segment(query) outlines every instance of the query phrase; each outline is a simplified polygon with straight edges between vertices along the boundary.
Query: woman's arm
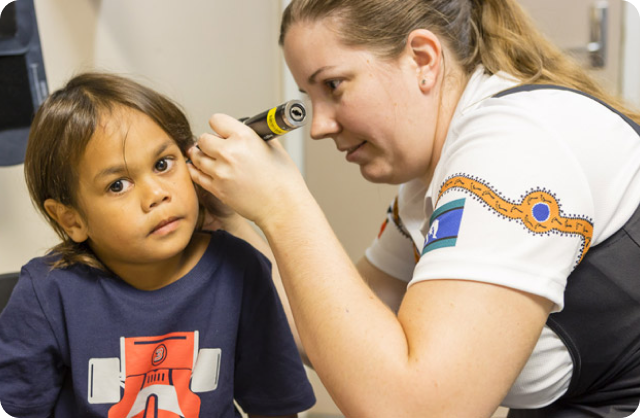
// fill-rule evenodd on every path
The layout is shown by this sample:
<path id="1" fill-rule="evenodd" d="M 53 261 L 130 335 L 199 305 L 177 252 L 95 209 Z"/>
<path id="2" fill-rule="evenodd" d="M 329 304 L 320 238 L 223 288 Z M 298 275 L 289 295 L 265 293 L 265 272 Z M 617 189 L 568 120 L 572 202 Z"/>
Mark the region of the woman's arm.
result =
<path id="1" fill-rule="evenodd" d="M 373 265 L 366 257 L 362 257 L 356 264 L 356 268 L 367 284 L 373 290 L 377 297 L 395 313 L 397 313 L 407 289 L 407 283 L 384 272 Z"/>
<path id="2" fill-rule="evenodd" d="M 545 299 L 495 285 L 448 279 L 423 282 L 411 286 L 404 297 L 398 316 L 381 301 L 367 285 L 349 259 L 295 167 L 277 141 L 266 144 L 238 122 L 229 117 L 219 115 L 212 118 L 212 125 L 225 139 L 204 134 L 200 139 L 200 147 L 208 156 L 197 150 L 189 152 L 196 168 L 192 170 L 193 179 L 262 228 L 275 256 L 302 342 L 316 371 L 341 410 L 348 416 L 385 417 L 393 416 L 466 417 L 489 417 L 495 410 L 532 352 L 552 305 Z"/>
<path id="3" fill-rule="evenodd" d="M 248 417 L 251 418 L 297 418 L 298 416 L 298 414 L 289 415 L 283 416 L 268 416 L 260 415 L 248 414 Z"/>
<path id="4" fill-rule="evenodd" d="M 280 297 L 292 331 L 296 345 L 306 365 L 312 367 L 304 351 L 295 323 L 289 302 L 279 272 L 273 252 L 265 239 L 246 219 L 236 214 L 228 214 L 224 217 L 216 217 L 215 222 L 211 220 L 204 225 L 206 229 L 208 224 L 210 229 L 223 229 L 237 237 L 245 240 L 267 257 L 272 262 L 272 277 L 276 288 Z M 367 257 L 362 257 L 355 266 L 368 285 L 374 292 L 393 312 L 397 313 L 407 288 L 407 283 L 383 272 L 368 261 Z"/>
<path id="5" fill-rule="evenodd" d="M 318 208 L 309 203 L 305 210 L 290 213 L 285 223 L 267 222 L 263 227 L 278 261 L 303 344 L 315 369 L 339 407 L 347 416 L 412 416 L 449 417 L 490 416 L 508 391 L 533 349 L 552 305 L 547 300 L 503 287 L 467 281 L 440 280 L 416 284 L 408 290 L 397 318 L 369 289 L 351 264 Z"/>

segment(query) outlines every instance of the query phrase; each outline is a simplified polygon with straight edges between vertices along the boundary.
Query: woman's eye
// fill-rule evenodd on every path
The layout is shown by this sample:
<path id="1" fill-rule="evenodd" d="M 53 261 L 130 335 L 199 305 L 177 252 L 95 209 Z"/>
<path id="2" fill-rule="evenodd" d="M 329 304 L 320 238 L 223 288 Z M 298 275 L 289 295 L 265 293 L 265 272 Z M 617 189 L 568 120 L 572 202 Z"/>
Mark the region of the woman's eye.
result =
<path id="1" fill-rule="evenodd" d="M 123 179 L 119 179 L 109 185 L 108 190 L 113 193 L 121 193 L 128 189 L 131 185 L 131 184 L 132 183 L 127 180 Z"/>
<path id="2" fill-rule="evenodd" d="M 341 82 L 340 80 L 328 80 L 326 83 L 330 90 L 332 90 L 332 91 L 337 89 Z"/>

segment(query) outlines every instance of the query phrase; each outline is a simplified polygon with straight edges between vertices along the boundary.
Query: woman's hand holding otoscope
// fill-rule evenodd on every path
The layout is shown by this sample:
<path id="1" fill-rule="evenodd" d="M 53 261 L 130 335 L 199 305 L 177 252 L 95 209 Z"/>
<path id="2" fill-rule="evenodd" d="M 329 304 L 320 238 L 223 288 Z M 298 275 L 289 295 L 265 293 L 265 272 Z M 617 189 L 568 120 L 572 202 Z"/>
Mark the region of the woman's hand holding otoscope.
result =
<path id="1" fill-rule="evenodd" d="M 268 207 L 265 202 L 295 202 L 309 194 L 303 179 L 296 166 L 279 142 L 271 139 L 303 126 L 306 122 L 307 112 L 303 103 L 298 100 L 292 100 L 253 116 L 239 120 L 227 115 L 219 114 L 213 115 L 209 122 L 215 134 L 205 133 L 200 136 L 196 146 L 187 151 L 191 162 L 189 168 L 193 180 L 244 217 L 260 225 L 262 220 L 275 220 L 283 215 L 283 207 Z M 256 134 L 264 141 L 257 141 Z M 272 199 L 276 195 L 280 199 Z"/>

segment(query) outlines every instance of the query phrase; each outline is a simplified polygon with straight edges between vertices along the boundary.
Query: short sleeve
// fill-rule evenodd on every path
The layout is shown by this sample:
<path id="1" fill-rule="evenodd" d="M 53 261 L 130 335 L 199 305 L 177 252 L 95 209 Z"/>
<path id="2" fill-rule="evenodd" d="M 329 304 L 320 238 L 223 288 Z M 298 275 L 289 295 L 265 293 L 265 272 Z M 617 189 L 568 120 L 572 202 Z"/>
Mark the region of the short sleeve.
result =
<path id="1" fill-rule="evenodd" d="M 0 316 L 0 402 L 4 410 L 12 416 L 27 417 L 49 417 L 53 412 L 66 372 L 60 355 L 57 342 L 49 322 L 36 295 L 31 277 L 24 268 L 19 280 L 6 307 Z"/>
<path id="2" fill-rule="evenodd" d="M 400 280 L 407 282 L 411 280 L 416 262 L 416 250 L 408 232 L 399 217 L 397 206 L 397 197 L 390 205 L 377 237 L 367 249 L 365 253 L 366 257 L 375 267 L 388 274 Z"/>
<path id="3" fill-rule="evenodd" d="M 462 117 L 452 128 L 457 138 L 445 149 L 434 178 L 433 213 L 424 232 L 426 239 L 412 283 L 437 278 L 465 279 L 503 285 L 547 298 L 556 304 L 556 310 L 562 309 L 567 278 L 586 252 L 592 239 L 594 208 L 591 191 L 584 172 L 570 148 L 565 145 L 559 132 L 516 103 L 507 103 L 503 100 L 491 99 L 484 106 Z"/>
<path id="4" fill-rule="evenodd" d="M 310 408 L 316 401 L 300 356 L 296 346 L 277 292 L 272 282 L 270 264 L 260 253 L 249 263 L 245 277 L 240 324 L 238 336 L 236 355 L 235 386 L 234 391 L 236 400 L 245 412 L 262 415 L 286 415 L 298 413 Z"/>

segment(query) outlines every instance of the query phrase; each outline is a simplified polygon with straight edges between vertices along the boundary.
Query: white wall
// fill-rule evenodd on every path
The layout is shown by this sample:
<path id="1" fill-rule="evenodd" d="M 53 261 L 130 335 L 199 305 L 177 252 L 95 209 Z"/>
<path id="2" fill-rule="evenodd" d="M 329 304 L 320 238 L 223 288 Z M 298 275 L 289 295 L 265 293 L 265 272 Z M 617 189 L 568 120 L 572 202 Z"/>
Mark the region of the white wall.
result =
<path id="1" fill-rule="evenodd" d="M 622 56 L 623 63 L 621 73 L 621 91 L 624 98 L 632 105 L 640 110 L 640 14 L 637 8 L 640 7 L 640 1 L 635 0 L 632 2 L 624 1 L 623 6 L 624 19 L 623 22 L 623 33 Z"/>

